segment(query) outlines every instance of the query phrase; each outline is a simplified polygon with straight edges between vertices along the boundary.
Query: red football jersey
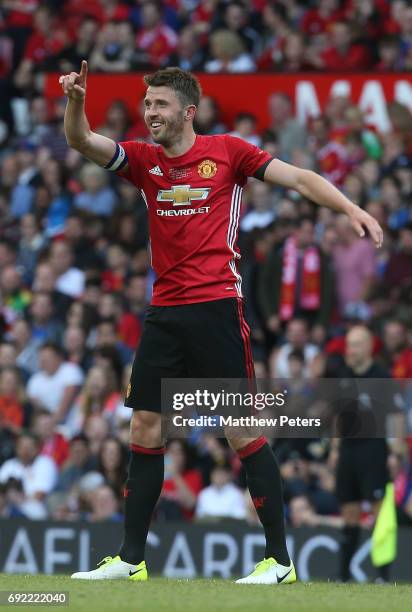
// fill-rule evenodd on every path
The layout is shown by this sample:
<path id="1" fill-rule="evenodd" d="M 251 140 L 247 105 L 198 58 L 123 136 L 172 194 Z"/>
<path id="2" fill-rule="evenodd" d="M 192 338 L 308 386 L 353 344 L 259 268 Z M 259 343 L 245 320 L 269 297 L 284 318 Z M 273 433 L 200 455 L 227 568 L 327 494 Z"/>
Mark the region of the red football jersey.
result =
<path id="1" fill-rule="evenodd" d="M 236 261 L 241 255 L 236 247 L 242 191 L 247 179 L 272 159 L 269 154 L 238 138 L 229 135 L 197 136 L 194 145 L 183 155 L 171 158 L 166 156 L 160 146 L 134 141 L 120 143 L 128 157 L 128 172 L 120 171 L 119 175 L 127 179 L 140 189 L 148 210 L 152 258 L 152 264 L 157 276 L 153 290 L 152 305 L 167 306 L 215 300 L 230 297 L 242 297 L 241 278 L 237 270 Z"/>

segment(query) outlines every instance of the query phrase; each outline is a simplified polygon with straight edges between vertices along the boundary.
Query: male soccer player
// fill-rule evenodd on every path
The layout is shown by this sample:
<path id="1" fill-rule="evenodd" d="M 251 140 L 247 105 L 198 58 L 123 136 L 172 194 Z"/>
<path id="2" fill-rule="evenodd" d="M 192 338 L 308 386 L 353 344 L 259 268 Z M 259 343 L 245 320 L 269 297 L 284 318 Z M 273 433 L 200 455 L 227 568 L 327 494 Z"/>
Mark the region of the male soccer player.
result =
<path id="1" fill-rule="evenodd" d="M 382 241 L 382 230 L 373 218 L 353 204 L 328 182 L 313 172 L 297 168 L 275 159 L 256 147 L 230 135 L 200 136 L 194 132 L 193 123 L 201 93 L 199 82 L 193 75 L 177 68 L 166 68 L 146 77 L 145 117 L 154 145 L 141 142 L 115 142 L 91 131 L 85 113 L 87 63 L 83 60 L 80 72 L 61 76 L 60 83 L 68 99 L 65 117 L 65 130 L 68 143 L 90 160 L 128 180 L 139 188 L 148 209 L 153 267 L 157 276 L 143 334 L 134 363 L 126 404 L 134 409 L 131 425 L 131 458 L 126 486 L 124 541 L 117 556 L 105 558 L 95 571 L 74 573 L 73 578 L 146 580 L 145 545 L 152 513 L 161 491 L 164 474 L 164 442 L 161 437 L 161 379 L 175 377 L 224 378 L 254 378 L 248 326 L 243 315 L 241 280 L 235 263 L 240 256 L 236 246 L 242 190 L 249 176 L 296 190 L 312 201 L 348 215 L 354 228 L 361 235 L 367 230 L 378 247 Z M 280 472 L 275 458 L 264 436 L 255 439 L 236 437 L 228 441 L 243 463 L 250 492 L 266 535 L 265 557 L 251 574 L 237 583 L 288 584 L 296 581 L 296 573 L 286 547 Z"/>

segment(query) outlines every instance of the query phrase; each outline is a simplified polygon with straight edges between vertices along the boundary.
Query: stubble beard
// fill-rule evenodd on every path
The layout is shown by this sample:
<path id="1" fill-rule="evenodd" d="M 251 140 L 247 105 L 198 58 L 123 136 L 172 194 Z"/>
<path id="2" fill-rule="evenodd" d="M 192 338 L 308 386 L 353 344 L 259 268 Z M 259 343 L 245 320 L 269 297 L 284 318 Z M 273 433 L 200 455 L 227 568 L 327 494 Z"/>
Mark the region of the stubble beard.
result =
<path id="1" fill-rule="evenodd" d="M 184 119 L 183 113 L 175 118 L 175 119 L 170 121 L 166 124 L 166 128 L 163 135 L 156 136 L 152 135 L 153 141 L 157 144 L 159 144 L 166 148 L 169 148 L 175 145 L 181 141 L 183 137 L 184 125 Z"/>

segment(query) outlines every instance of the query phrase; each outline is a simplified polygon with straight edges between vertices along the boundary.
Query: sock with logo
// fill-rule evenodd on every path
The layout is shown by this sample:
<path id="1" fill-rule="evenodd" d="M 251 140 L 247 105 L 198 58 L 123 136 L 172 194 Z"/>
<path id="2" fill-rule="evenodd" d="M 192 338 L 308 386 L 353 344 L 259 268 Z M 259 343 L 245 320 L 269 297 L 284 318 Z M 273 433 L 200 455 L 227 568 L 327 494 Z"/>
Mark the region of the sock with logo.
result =
<path id="1" fill-rule="evenodd" d="M 286 544 L 282 486 L 280 473 L 277 461 L 266 439 L 262 436 L 241 449 L 237 451 L 246 473 L 247 484 L 259 518 L 263 526 L 266 539 L 265 558 L 274 557 L 280 564 L 288 566 L 290 562 Z"/>
<path id="2" fill-rule="evenodd" d="M 358 526 L 345 525 L 342 530 L 341 544 L 340 549 L 340 560 L 341 564 L 340 569 L 340 577 L 343 582 L 347 582 L 350 578 L 350 563 L 357 547 L 360 535 L 360 527 Z"/>
<path id="3" fill-rule="evenodd" d="M 136 565 L 145 559 L 145 546 L 153 511 L 161 493 L 164 477 L 164 447 L 158 448 L 145 448 L 131 444 L 131 452 L 128 477 L 125 487 L 125 507 L 124 538 L 119 553 L 122 560 Z"/>

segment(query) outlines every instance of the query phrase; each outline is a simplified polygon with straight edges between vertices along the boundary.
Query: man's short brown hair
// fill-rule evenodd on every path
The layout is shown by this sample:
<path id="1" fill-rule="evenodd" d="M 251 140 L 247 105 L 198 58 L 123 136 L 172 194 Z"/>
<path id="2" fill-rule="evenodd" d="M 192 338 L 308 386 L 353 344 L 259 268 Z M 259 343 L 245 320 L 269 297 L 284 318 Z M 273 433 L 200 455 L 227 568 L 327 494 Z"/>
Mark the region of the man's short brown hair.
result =
<path id="1" fill-rule="evenodd" d="M 170 67 L 161 69 L 152 74 L 146 75 L 143 80 L 148 87 L 158 87 L 165 86 L 169 87 L 175 91 L 181 101 L 183 106 L 190 105 L 198 106 L 200 101 L 201 93 L 201 87 L 199 82 L 194 75 L 177 67 Z"/>

